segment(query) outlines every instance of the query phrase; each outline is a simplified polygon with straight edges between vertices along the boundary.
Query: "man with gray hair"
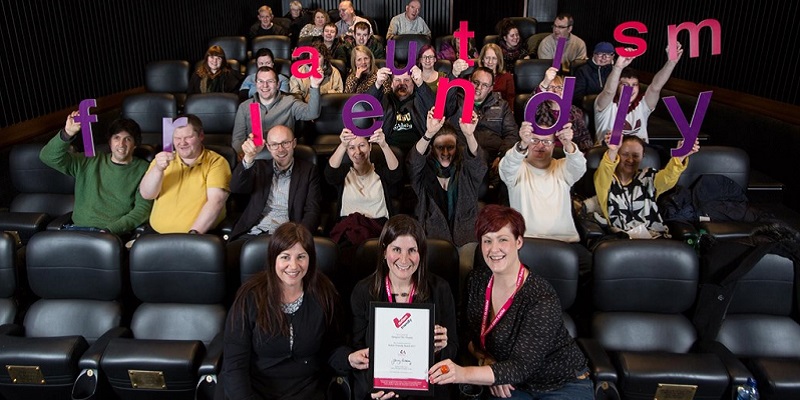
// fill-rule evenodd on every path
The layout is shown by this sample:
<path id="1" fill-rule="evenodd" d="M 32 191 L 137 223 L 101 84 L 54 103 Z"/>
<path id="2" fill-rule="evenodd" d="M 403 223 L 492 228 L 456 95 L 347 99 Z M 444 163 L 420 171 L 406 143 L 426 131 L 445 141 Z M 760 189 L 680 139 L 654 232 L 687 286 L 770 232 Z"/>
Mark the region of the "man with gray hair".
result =
<path id="1" fill-rule="evenodd" d="M 345 0 L 340 2 L 338 9 L 339 11 L 340 19 L 336 24 L 338 31 L 339 37 L 352 36 L 354 35 L 354 27 L 357 22 L 363 21 L 370 25 L 370 35 L 377 34 L 375 31 L 374 33 L 368 20 L 362 17 L 356 15 L 352 2 L 349 0 Z"/>
<path id="2" fill-rule="evenodd" d="M 419 16 L 421 9 L 421 2 L 418 0 L 409 0 L 405 8 L 405 12 L 397 15 L 392 18 L 389 25 L 386 36 L 387 40 L 392 39 L 395 35 L 410 34 L 420 34 L 428 36 L 430 39 L 431 32 L 425 21 Z"/>

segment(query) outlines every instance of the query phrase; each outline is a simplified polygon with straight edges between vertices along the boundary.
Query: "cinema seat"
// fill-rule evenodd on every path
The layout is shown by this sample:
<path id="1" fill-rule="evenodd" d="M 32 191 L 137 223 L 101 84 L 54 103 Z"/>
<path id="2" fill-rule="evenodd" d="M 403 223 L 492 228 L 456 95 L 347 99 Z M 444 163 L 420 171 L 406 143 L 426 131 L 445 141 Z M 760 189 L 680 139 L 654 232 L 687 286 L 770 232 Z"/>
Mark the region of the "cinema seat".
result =
<path id="1" fill-rule="evenodd" d="M 178 111 L 178 107 L 175 95 L 167 93 L 143 93 L 134 95 L 127 96 L 123 101 L 121 112 L 121 117 L 130 118 L 138 123 L 142 132 L 142 143 L 150 144 L 160 149 L 162 144 L 163 130 L 163 118 L 176 118 Z"/>
<path id="2" fill-rule="evenodd" d="M 291 39 L 287 36 L 281 35 L 267 35 L 263 36 L 259 36 L 253 39 L 251 49 L 252 54 L 256 54 L 260 48 L 268 48 L 272 51 L 275 58 L 280 58 L 290 60 L 292 51 Z"/>
<path id="3" fill-rule="evenodd" d="M 548 68 L 552 67 L 552 60 L 542 59 L 520 59 L 515 62 L 514 82 L 516 93 L 532 93 L 536 87 L 540 84 L 543 79 Z"/>
<path id="4" fill-rule="evenodd" d="M 427 35 L 417 34 L 401 34 L 393 37 L 392 39 L 395 43 L 394 56 L 395 65 L 406 65 L 410 59 L 412 64 L 416 64 L 418 54 L 421 48 L 425 45 L 430 44 L 430 39 Z M 416 51 L 409 55 L 409 49 L 411 41 L 416 43 Z"/>

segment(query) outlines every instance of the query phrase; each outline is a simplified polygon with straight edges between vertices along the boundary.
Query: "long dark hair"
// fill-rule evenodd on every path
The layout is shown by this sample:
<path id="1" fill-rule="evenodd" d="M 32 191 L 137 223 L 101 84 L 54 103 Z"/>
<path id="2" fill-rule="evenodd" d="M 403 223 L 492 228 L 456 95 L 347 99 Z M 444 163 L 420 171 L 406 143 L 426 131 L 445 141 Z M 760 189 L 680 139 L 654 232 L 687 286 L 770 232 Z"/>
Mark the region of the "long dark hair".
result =
<path id="1" fill-rule="evenodd" d="M 422 227 L 417 220 L 407 215 L 401 214 L 391 217 L 385 224 L 379 239 L 380 252 L 377 263 L 376 269 L 373 274 L 373 284 L 370 291 L 373 299 L 379 299 L 384 286 L 385 279 L 388 275 L 389 269 L 384 256 L 389 244 L 393 242 L 401 236 L 410 236 L 415 239 L 420 260 L 416 270 L 411 279 L 415 287 L 415 298 L 421 301 L 428 300 L 429 294 L 426 259 L 427 261 L 427 246 L 426 235 Z M 386 296 L 392 296 L 388 292 Z"/>
<path id="2" fill-rule="evenodd" d="M 275 270 L 275 262 L 281 253 L 299 243 L 308 254 L 308 269 L 303 279 L 304 301 L 317 301 L 321 306 L 328 324 L 334 324 L 334 306 L 337 294 L 333 285 L 325 276 L 318 272 L 316 264 L 316 253 L 313 238 L 308 229 L 299 224 L 292 222 L 287 222 L 276 229 L 270 239 L 268 250 L 268 260 L 265 269 L 255 275 L 241 286 L 234 301 L 231 312 L 239 314 L 239 319 L 244 323 L 248 315 L 248 302 L 253 302 L 256 318 L 256 325 L 266 336 L 289 335 L 289 325 L 288 320 L 281 307 L 282 301 L 281 282 Z"/>

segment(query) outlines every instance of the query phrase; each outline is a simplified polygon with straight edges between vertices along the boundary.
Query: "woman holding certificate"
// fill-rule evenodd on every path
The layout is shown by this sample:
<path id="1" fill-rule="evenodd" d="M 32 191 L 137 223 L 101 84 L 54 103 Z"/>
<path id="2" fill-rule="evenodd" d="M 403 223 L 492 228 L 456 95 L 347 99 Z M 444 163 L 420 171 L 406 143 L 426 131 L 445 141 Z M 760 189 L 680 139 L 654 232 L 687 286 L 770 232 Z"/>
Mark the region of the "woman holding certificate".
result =
<path id="1" fill-rule="evenodd" d="M 427 271 L 426 259 L 427 253 L 426 236 L 420 224 L 409 215 L 397 215 L 388 220 L 381 233 L 379 243 L 382 253 L 375 272 L 356 284 L 351 296 L 351 305 L 353 316 L 353 347 L 360 350 L 350 355 L 350 362 L 354 365 L 361 361 L 361 369 L 366 369 L 369 365 L 367 342 L 367 331 L 370 324 L 370 302 L 411 303 L 433 303 L 435 307 L 434 347 L 436 359 L 446 359 L 455 357 L 457 353 L 456 321 L 454 300 L 449 286 L 445 280 Z M 368 381 L 367 371 L 358 371 L 355 375 L 355 400 L 396 398 L 395 393 L 388 391 L 377 391 L 370 393 L 372 387 Z M 438 398 L 449 398 L 449 389 L 435 386 L 434 396 Z"/>
<path id="2" fill-rule="evenodd" d="M 470 351 L 478 360 L 478 366 L 461 367 L 450 360 L 440 361 L 429 370 L 430 382 L 437 384 L 464 383 L 489 386 L 490 398 L 537 399 L 593 399 L 593 388 L 585 358 L 563 324 L 561 307 L 556 293 L 549 283 L 519 261 L 518 250 L 523 246 L 524 220 L 517 210 L 497 205 L 487 205 L 480 211 L 475 230 L 488 268 L 473 269 L 469 276 L 467 286 L 468 296 L 466 314 Z"/>
<path id="3" fill-rule="evenodd" d="M 327 382 L 324 378 L 328 365 L 344 375 L 352 367 L 344 361 L 352 359 L 338 330 L 335 306 L 338 296 L 333 285 L 316 267 L 315 247 L 311 233 L 301 225 L 290 222 L 277 227 L 269 242 L 267 267 L 241 286 L 228 317 L 225 330 L 223 367 L 219 382 L 227 399 L 323 400 Z"/>

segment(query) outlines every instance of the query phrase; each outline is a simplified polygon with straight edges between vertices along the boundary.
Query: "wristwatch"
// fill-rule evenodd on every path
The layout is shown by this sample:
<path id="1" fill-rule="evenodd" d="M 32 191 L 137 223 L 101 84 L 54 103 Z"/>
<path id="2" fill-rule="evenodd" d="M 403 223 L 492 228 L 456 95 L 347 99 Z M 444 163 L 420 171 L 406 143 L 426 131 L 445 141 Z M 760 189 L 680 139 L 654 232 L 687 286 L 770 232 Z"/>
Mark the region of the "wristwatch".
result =
<path id="1" fill-rule="evenodd" d="M 195 230 L 196 229 L 192 229 L 187 233 L 192 234 L 199 234 L 199 231 Z"/>
<path id="2" fill-rule="evenodd" d="M 522 141 L 519 141 L 516 146 L 516 150 L 520 153 L 524 153 L 526 152 L 528 148 L 526 147 L 522 147 Z"/>

